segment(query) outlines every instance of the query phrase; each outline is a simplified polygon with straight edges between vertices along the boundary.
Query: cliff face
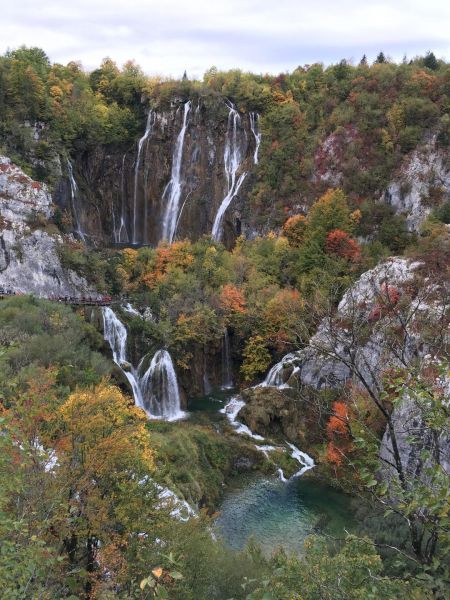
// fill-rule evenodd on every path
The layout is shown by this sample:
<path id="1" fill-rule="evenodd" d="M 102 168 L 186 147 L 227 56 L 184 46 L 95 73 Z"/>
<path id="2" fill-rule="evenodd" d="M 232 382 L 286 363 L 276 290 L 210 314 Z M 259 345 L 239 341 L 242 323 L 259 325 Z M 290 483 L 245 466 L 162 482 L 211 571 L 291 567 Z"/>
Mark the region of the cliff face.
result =
<path id="1" fill-rule="evenodd" d="M 448 355 L 450 315 L 448 311 L 450 284 L 445 272 L 434 272 L 422 263 L 399 258 L 394 258 L 365 273 L 344 295 L 336 311 L 325 318 L 305 349 L 288 355 L 271 371 L 278 376 L 267 375 L 265 387 L 258 388 L 257 398 L 252 390 L 246 397 L 248 401 L 245 411 L 240 414 L 249 426 L 259 422 L 260 405 L 266 389 L 266 400 L 273 405 L 271 387 L 301 389 L 306 385 L 318 390 L 339 388 L 351 381 L 359 387 L 380 395 L 383 385 L 383 374 L 390 369 L 399 368 L 425 374 L 436 371 L 443 353 Z M 421 449 L 432 446 L 434 455 L 441 455 L 441 465 L 450 472 L 448 458 L 450 451 L 450 435 L 445 435 L 435 440 L 423 421 L 420 407 L 414 399 L 406 397 L 394 409 L 392 421 L 396 436 L 399 440 L 401 459 L 406 472 L 421 473 L 426 465 L 422 464 Z M 392 454 L 390 434 L 386 431 L 381 444 L 380 456 L 386 458 Z M 434 386 L 445 389 L 446 397 L 450 394 L 449 382 L 435 379 Z M 297 401 L 298 409 L 292 412 L 298 420 L 298 410 L 303 411 L 301 401 Z M 283 423 L 281 413 L 270 418 Z M 288 425 L 284 424 L 284 433 L 288 436 Z M 411 442 L 411 431 L 417 432 Z"/>
<path id="2" fill-rule="evenodd" d="M 156 244 L 160 241 L 188 237 L 194 240 L 205 234 L 210 234 L 224 198 L 229 200 L 220 227 L 219 237 L 229 243 L 245 228 L 246 216 L 245 199 L 251 186 L 251 171 L 255 163 L 258 121 L 254 114 L 240 114 L 226 101 L 218 99 L 201 99 L 198 103 L 174 101 L 171 111 L 150 111 L 142 131 L 142 138 L 132 147 L 98 147 L 75 157 L 66 164 L 66 177 L 56 191 L 56 201 L 60 207 L 72 213 L 75 231 L 89 239 L 105 244 Z"/>
<path id="3" fill-rule="evenodd" d="M 6 157 L 0 157 L 0 288 L 10 288 L 16 292 L 34 293 L 39 296 L 62 295 L 79 295 L 92 292 L 86 282 L 75 273 L 62 267 L 58 254 L 58 246 L 62 241 L 60 236 L 51 231 L 45 222 L 52 216 L 54 209 L 51 197 L 45 185 L 34 181 L 24 173 Z"/>

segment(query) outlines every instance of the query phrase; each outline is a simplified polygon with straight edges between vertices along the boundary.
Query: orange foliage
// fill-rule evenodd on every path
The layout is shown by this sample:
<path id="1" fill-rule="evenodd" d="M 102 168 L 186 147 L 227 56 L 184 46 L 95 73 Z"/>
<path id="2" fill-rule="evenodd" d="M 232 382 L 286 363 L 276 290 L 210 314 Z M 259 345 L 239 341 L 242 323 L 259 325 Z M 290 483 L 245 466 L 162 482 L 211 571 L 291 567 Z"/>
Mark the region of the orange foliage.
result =
<path id="1" fill-rule="evenodd" d="M 349 423 L 349 414 L 348 407 L 343 401 L 337 401 L 333 403 L 333 414 L 330 418 L 327 425 L 327 434 L 329 441 L 327 446 L 326 461 L 337 467 L 342 466 L 344 456 L 352 449 L 350 437 Z"/>
<path id="2" fill-rule="evenodd" d="M 183 241 L 177 241 L 170 245 L 163 244 L 158 247 L 156 253 L 156 261 L 154 270 L 143 275 L 143 282 L 150 288 L 154 288 L 162 281 L 167 273 L 173 269 L 184 269 L 190 266 L 194 262 L 194 257 L 190 252 L 191 246 L 189 242 Z"/>
<path id="3" fill-rule="evenodd" d="M 246 302 L 243 293 L 235 286 L 231 284 L 224 285 L 220 296 L 220 300 L 222 308 L 227 312 L 232 312 L 244 314 L 246 311 Z"/>
<path id="4" fill-rule="evenodd" d="M 329 254 L 333 254 L 351 261 L 356 261 L 360 256 L 360 248 L 356 241 L 350 237 L 347 233 L 339 229 L 336 229 L 328 233 L 326 240 L 326 250 Z"/>
<path id="5" fill-rule="evenodd" d="M 295 215 L 287 219 L 283 226 L 283 232 L 289 241 L 292 246 L 299 246 L 303 242 L 304 238 L 307 221 L 306 217 L 302 215 Z"/>

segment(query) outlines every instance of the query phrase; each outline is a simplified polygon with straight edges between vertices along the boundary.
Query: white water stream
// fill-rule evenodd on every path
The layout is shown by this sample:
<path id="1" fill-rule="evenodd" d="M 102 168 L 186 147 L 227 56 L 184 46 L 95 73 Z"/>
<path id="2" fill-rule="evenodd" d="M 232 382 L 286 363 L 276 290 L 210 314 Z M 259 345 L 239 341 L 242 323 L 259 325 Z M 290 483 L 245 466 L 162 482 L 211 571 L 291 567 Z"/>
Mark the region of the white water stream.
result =
<path id="1" fill-rule="evenodd" d="M 150 418 L 161 419 L 171 421 L 183 418 L 186 414 L 181 410 L 179 388 L 172 360 L 167 350 L 160 350 L 155 353 L 147 370 L 142 374 L 143 358 L 136 369 L 127 359 L 126 351 L 127 341 L 127 331 L 125 326 L 110 307 L 103 307 L 104 337 L 109 344 L 113 355 L 113 360 L 120 368 L 130 383 L 136 405 L 144 409 Z"/>
<path id="2" fill-rule="evenodd" d="M 188 123 L 188 119 L 191 106 L 191 102 L 189 101 L 184 104 L 184 110 L 182 126 L 175 145 L 172 162 L 171 178 L 163 193 L 162 201 L 166 204 L 162 225 L 162 232 L 161 239 L 165 240 L 172 244 L 176 228 L 179 210 L 182 187 L 181 172 L 183 153 L 184 140 Z"/>
<path id="3" fill-rule="evenodd" d="M 250 112 L 249 114 L 250 128 L 252 132 L 255 139 L 254 164 L 258 164 L 258 154 L 262 135 L 259 128 L 259 118 L 260 120 L 259 114 L 254 112 Z"/>
<path id="4" fill-rule="evenodd" d="M 134 182 L 133 207 L 133 217 L 132 240 L 132 244 L 137 244 L 139 240 L 137 238 L 137 204 L 138 194 L 139 172 L 141 162 L 141 158 L 143 146 L 150 136 L 152 132 L 156 119 L 156 113 L 152 110 L 150 110 L 147 117 L 146 128 L 144 134 L 140 139 L 138 143 L 138 150 L 135 167 Z"/>
<path id="5" fill-rule="evenodd" d="M 71 192 L 71 197 L 72 211 L 75 222 L 76 230 L 75 228 L 76 233 L 83 242 L 87 241 L 86 240 L 86 235 L 83 231 L 81 224 L 79 211 L 78 200 L 78 188 L 73 172 L 73 168 L 71 162 L 67 159 L 67 166 L 70 184 Z"/>
<path id="6" fill-rule="evenodd" d="M 224 166 L 227 184 L 226 194 L 218 210 L 213 224 L 211 236 L 216 241 L 221 241 L 223 233 L 223 219 L 226 211 L 234 197 L 238 194 L 240 188 L 246 176 L 246 172 L 241 173 L 239 177 L 236 176 L 244 157 L 243 147 L 245 146 L 243 137 L 245 133 L 242 128 L 241 119 L 235 107 L 230 103 L 228 105 L 229 111 L 224 154 Z"/>

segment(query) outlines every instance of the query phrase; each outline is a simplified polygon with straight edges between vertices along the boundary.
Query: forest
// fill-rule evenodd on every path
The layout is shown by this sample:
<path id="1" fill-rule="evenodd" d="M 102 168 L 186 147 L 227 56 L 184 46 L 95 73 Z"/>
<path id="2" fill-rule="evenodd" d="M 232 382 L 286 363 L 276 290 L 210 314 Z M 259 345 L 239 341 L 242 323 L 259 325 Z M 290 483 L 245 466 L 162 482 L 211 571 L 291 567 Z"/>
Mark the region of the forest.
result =
<path id="1" fill-rule="evenodd" d="M 380 53 L 374 62 L 305 65 L 278 76 L 209 69 L 202 79 L 148 77 L 133 60 L 119 68 L 109 57 L 89 73 L 78 63 L 56 64 L 39 48 L 23 46 L 0 56 L 0 156 L 9 158 L 0 164 L 0 589 L 7 600 L 154 598 L 180 600 L 343 600 L 408 598 L 420 600 L 450 598 L 449 392 L 450 188 L 448 144 L 450 139 L 450 65 L 431 53 L 396 64 Z M 151 202 L 162 202 L 150 172 L 170 165 L 181 145 L 181 200 L 189 202 L 188 184 L 195 179 L 182 145 L 185 128 L 189 144 L 216 134 L 224 140 L 224 157 L 213 158 L 225 173 L 230 117 L 242 124 L 243 158 L 233 175 L 245 182 L 229 198 L 222 238 L 211 235 L 211 218 L 201 221 L 206 199 L 195 196 L 189 217 L 203 224 L 195 235 L 180 233 L 152 244 L 120 239 L 110 222 L 154 219 Z M 330 528 L 330 515 L 314 514 L 298 553 L 274 544 L 269 550 L 252 534 L 241 548 L 229 543 L 220 526 L 226 495 L 243 476 L 282 486 L 317 486 L 318 494 L 337 493 L 346 508 L 346 527 Z M 58 302 L 58 294 L 111 298 L 104 309 Z M 176 386 L 178 419 L 166 418 L 160 395 L 176 394 L 166 381 Z M 163 115 L 169 124 L 146 138 L 149 114 Z M 123 169 L 116 179 L 104 175 L 101 168 L 119 155 Z M 37 267 L 35 238 L 49 244 L 44 266 Z M 140 159 L 153 143 L 158 160 Z M 202 116 L 185 124 L 192 105 Z M 124 164 L 133 164 L 127 187 Z M 61 292 L 44 292 L 49 280 Z M 181 108 L 189 104 L 180 130 Z M 102 189 L 113 190 L 109 205 Z M 240 411 L 229 417 L 237 398 Z M 45 213 L 46 193 L 53 207 Z"/>

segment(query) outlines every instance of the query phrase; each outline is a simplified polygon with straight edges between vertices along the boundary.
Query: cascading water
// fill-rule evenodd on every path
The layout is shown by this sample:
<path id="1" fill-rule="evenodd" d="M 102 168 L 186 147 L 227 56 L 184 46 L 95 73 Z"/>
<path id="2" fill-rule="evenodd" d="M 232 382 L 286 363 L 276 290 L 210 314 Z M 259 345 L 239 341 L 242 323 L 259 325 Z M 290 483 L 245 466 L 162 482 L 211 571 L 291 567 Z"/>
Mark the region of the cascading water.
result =
<path id="1" fill-rule="evenodd" d="M 250 128 L 252 132 L 255 139 L 254 164 L 258 164 L 258 153 L 261 141 L 261 137 L 262 137 L 261 133 L 259 129 L 259 114 L 254 112 L 250 112 L 249 114 Z"/>
<path id="2" fill-rule="evenodd" d="M 125 326 L 110 307 L 103 307 L 104 337 L 111 349 L 114 361 L 120 368 L 130 383 L 133 393 L 135 404 L 146 411 L 150 418 L 158 418 L 166 420 L 176 420 L 185 416 L 180 407 L 180 397 L 177 379 L 170 354 L 165 350 L 159 350 L 154 356 L 147 371 L 141 376 L 144 358 L 140 362 L 136 370 L 127 359 L 126 353 L 127 341 L 127 331 Z"/>
<path id="3" fill-rule="evenodd" d="M 291 387 L 284 381 L 284 373 L 286 369 L 291 365 L 293 360 L 297 358 L 294 352 L 286 355 L 277 363 L 271 368 L 266 377 L 264 381 L 255 387 L 276 387 L 280 389 L 287 388 Z M 297 371 L 299 367 L 294 367 L 293 373 Z"/>
<path id="4" fill-rule="evenodd" d="M 138 191 L 139 171 L 141 160 L 141 156 L 144 143 L 147 141 L 152 132 L 156 119 L 156 113 L 151 109 L 148 114 L 144 135 L 140 139 L 138 143 L 138 150 L 135 167 L 134 182 L 133 209 L 133 218 L 132 241 L 133 245 L 138 243 L 137 234 L 137 205 Z"/>
<path id="5" fill-rule="evenodd" d="M 139 384 L 137 372 L 127 360 L 126 352 L 127 340 L 127 332 L 126 328 L 110 307 L 103 307 L 104 339 L 108 342 L 112 352 L 114 361 L 119 367 L 127 378 L 132 388 L 135 404 L 144 409 L 141 390 Z"/>
<path id="6" fill-rule="evenodd" d="M 252 432 L 246 425 L 238 421 L 237 417 L 241 409 L 246 405 L 240 396 L 234 396 L 229 401 L 224 408 L 218 411 L 226 415 L 228 420 L 237 433 L 246 435 L 257 441 L 264 441 L 265 438 Z M 283 470 L 279 467 L 277 470 L 280 480 L 286 482 L 301 476 L 308 470 L 312 469 L 315 465 L 314 460 L 308 455 L 300 450 L 291 443 L 285 442 L 291 451 L 291 457 L 299 463 L 301 468 L 288 479 L 285 478 Z M 287 450 L 279 446 L 265 445 L 254 445 L 258 450 L 262 452 L 268 457 L 268 453 L 277 450 Z"/>
<path id="7" fill-rule="evenodd" d="M 159 350 L 154 355 L 148 369 L 143 376 L 140 383 L 146 411 L 154 417 L 171 421 L 182 418 L 186 415 L 180 408 L 180 395 L 176 375 L 171 357 L 167 350 Z"/>
<path id="8" fill-rule="evenodd" d="M 78 203 L 78 187 L 75 179 L 73 173 L 73 168 L 71 162 L 67 159 L 67 166 L 70 184 L 71 190 L 71 198 L 72 210 L 73 216 L 75 220 L 76 229 L 76 233 L 84 243 L 86 240 L 86 236 L 82 229 L 80 219 Z"/>
<path id="9" fill-rule="evenodd" d="M 114 239 L 115 243 L 128 243 L 129 239 L 128 234 L 126 227 L 126 205 L 125 201 L 126 197 L 125 182 L 125 165 L 126 153 L 122 157 L 121 180 L 121 202 L 120 225 L 117 231 L 114 225 Z"/>
<path id="10" fill-rule="evenodd" d="M 164 191 L 162 199 L 166 206 L 162 224 L 162 239 L 172 243 L 176 228 L 182 187 L 181 174 L 184 140 L 188 124 L 188 117 L 191 106 L 191 102 L 189 101 L 184 104 L 184 111 L 182 127 L 176 141 L 174 150 L 172 163 L 171 178 Z"/>
<path id="11" fill-rule="evenodd" d="M 230 343 L 228 331 L 225 327 L 224 334 L 222 340 L 222 353 L 221 351 L 222 359 L 222 389 L 224 390 L 233 388 L 233 383 L 231 363 Z"/>
<path id="12" fill-rule="evenodd" d="M 223 234 L 223 221 L 224 215 L 232 200 L 237 195 L 246 175 L 245 171 L 237 179 L 237 172 L 244 158 L 243 151 L 241 119 L 235 107 L 231 103 L 228 105 L 229 111 L 224 154 L 224 165 L 227 183 L 227 189 L 226 194 L 218 210 L 213 224 L 211 237 L 216 241 L 220 241 Z"/>

